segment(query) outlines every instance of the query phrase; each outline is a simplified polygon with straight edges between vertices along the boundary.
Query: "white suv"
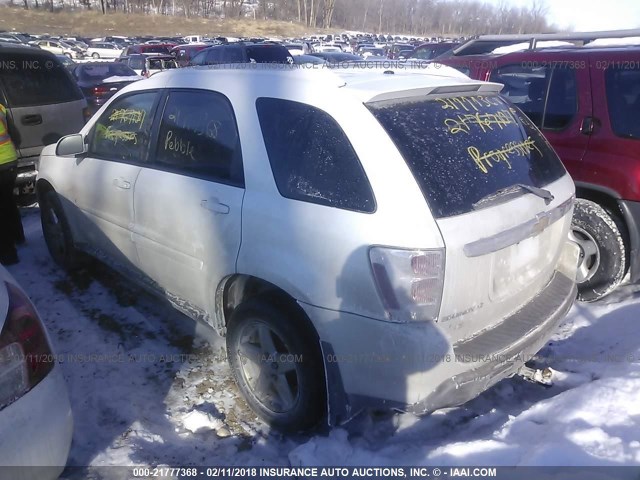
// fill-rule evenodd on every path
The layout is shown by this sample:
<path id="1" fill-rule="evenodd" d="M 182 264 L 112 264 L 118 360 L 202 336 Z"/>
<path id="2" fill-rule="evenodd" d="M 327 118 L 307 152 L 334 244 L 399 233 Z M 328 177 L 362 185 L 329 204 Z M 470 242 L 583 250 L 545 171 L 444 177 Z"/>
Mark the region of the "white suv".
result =
<path id="1" fill-rule="evenodd" d="M 87 251 L 164 294 L 185 314 L 205 321 L 226 338 L 229 360 L 238 386 L 254 410 L 275 427 L 286 430 L 310 427 L 327 413 L 331 424 L 345 421 L 364 407 L 375 406 L 420 413 L 463 403 L 505 377 L 515 374 L 545 343 L 574 301 L 578 246 L 568 239 L 575 186 L 552 149 L 532 123 L 498 94 L 501 85 L 474 81 L 446 67 L 418 72 L 362 69 L 312 70 L 283 65 L 259 66 L 240 65 L 235 68 L 196 68 L 164 72 L 126 87 L 111 99 L 77 135 L 68 136 L 43 150 L 37 184 L 45 238 L 53 258 L 64 267 L 75 267 Z"/>

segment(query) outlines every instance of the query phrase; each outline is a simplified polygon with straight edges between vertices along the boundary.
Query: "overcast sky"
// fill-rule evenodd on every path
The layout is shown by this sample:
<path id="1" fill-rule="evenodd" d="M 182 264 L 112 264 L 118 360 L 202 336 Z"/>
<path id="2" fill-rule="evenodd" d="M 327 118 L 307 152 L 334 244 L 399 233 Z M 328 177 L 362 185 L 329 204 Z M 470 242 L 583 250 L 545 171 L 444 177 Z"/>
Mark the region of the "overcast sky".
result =
<path id="1" fill-rule="evenodd" d="M 566 28 L 578 31 L 593 31 L 619 29 L 640 28 L 640 0 L 545 0 L 548 8 L 548 20 L 560 28 Z M 508 4 L 516 6 L 528 6 L 532 5 L 532 0 L 505 0 Z M 498 5 L 501 0 L 484 0 L 485 2 Z"/>

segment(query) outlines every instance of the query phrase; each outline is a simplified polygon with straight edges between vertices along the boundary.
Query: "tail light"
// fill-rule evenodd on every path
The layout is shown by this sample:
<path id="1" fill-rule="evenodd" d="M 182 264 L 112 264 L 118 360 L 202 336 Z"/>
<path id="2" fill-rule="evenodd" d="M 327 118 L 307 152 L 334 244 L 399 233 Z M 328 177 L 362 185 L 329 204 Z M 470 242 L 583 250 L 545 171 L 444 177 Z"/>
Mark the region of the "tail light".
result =
<path id="1" fill-rule="evenodd" d="M 109 87 L 101 86 L 97 86 L 92 89 L 93 94 L 96 96 L 102 96 L 110 93 L 110 89 Z"/>
<path id="2" fill-rule="evenodd" d="M 0 409 L 5 407 L 19 398 L 39 383 L 54 368 L 54 358 L 45 333 L 44 328 L 33 306 L 29 300 L 18 288 L 11 284 L 5 283 L 9 298 L 9 308 L 6 320 L 0 335 Z"/>
<path id="3" fill-rule="evenodd" d="M 444 281 L 444 266 L 445 254 L 444 249 L 424 250 L 405 250 L 380 247 L 371 247 L 369 254 L 373 275 L 379 295 L 385 308 L 388 320 L 399 322 L 404 322 L 436 320 L 439 313 Z"/>

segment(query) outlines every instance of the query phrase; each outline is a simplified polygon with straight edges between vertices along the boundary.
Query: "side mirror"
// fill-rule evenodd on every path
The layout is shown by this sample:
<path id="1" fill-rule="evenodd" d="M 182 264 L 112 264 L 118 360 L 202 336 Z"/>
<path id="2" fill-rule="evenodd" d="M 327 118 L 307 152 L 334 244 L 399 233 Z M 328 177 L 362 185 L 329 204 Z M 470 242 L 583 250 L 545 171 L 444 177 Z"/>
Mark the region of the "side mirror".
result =
<path id="1" fill-rule="evenodd" d="M 84 153 L 86 152 L 83 135 L 79 134 L 74 134 L 63 137 L 59 140 L 56 146 L 56 156 L 72 156 Z"/>

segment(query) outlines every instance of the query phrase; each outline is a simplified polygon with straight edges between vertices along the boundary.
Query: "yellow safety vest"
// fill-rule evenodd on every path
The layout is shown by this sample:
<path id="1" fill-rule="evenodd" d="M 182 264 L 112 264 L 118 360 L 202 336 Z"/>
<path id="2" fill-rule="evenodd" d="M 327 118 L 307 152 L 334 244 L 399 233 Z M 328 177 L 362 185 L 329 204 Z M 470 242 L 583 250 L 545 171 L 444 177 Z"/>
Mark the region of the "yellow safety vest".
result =
<path id="1" fill-rule="evenodd" d="M 16 150 L 8 132 L 6 116 L 6 109 L 4 105 L 0 104 L 0 167 L 6 164 L 14 162 L 18 157 Z"/>

